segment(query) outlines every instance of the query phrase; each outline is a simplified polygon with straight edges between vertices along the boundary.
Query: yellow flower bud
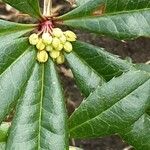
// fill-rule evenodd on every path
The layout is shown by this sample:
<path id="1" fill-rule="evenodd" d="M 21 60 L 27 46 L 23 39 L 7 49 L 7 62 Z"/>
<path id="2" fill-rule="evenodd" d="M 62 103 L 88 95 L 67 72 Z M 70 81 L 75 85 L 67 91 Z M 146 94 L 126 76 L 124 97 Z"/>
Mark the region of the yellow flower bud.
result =
<path id="1" fill-rule="evenodd" d="M 61 55 L 57 57 L 56 60 L 57 64 L 63 64 L 65 62 L 65 58 L 64 55 Z"/>
<path id="2" fill-rule="evenodd" d="M 37 60 L 42 63 L 46 62 L 48 59 L 48 55 L 46 51 L 41 51 L 37 53 Z"/>
<path id="3" fill-rule="evenodd" d="M 67 40 L 65 36 L 63 35 L 59 38 L 61 43 L 64 44 L 66 41 Z"/>
<path id="4" fill-rule="evenodd" d="M 39 40 L 36 46 L 38 50 L 44 50 L 45 46 L 45 44 L 44 44 L 42 39 L 39 39 Z"/>
<path id="5" fill-rule="evenodd" d="M 54 50 L 52 46 L 51 45 L 47 45 L 46 47 L 46 51 L 50 52 Z"/>
<path id="6" fill-rule="evenodd" d="M 48 33 L 43 33 L 42 35 L 42 39 L 44 44 L 51 44 L 52 40 L 52 36 Z"/>
<path id="7" fill-rule="evenodd" d="M 56 59 L 60 54 L 60 52 L 58 51 L 52 51 L 51 53 L 50 51 L 50 56 L 54 59 Z"/>
<path id="8" fill-rule="evenodd" d="M 56 50 L 61 51 L 63 49 L 64 45 L 63 44 L 59 44 L 59 45 L 56 49 Z"/>
<path id="9" fill-rule="evenodd" d="M 52 41 L 52 45 L 55 49 L 56 48 L 60 45 L 60 40 L 56 37 L 54 37 Z"/>
<path id="10" fill-rule="evenodd" d="M 58 38 L 62 36 L 63 34 L 62 30 L 59 28 L 54 28 L 52 33 L 55 37 L 59 37 Z"/>
<path id="11" fill-rule="evenodd" d="M 64 33 L 66 37 L 67 41 L 74 42 L 72 41 L 76 41 L 77 36 L 76 35 L 74 32 L 67 30 L 69 31 L 64 32 Z"/>
<path id="12" fill-rule="evenodd" d="M 34 33 L 35 34 L 31 34 L 29 38 L 29 43 L 32 45 L 36 45 L 37 44 L 39 40 L 38 35 Z"/>
<path id="13" fill-rule="evenodd" d="M 71 52 L 73 49 L 72 44 L 70 42 L 66 42 L 64 45 L 64 50 L 67 52 Z"/>

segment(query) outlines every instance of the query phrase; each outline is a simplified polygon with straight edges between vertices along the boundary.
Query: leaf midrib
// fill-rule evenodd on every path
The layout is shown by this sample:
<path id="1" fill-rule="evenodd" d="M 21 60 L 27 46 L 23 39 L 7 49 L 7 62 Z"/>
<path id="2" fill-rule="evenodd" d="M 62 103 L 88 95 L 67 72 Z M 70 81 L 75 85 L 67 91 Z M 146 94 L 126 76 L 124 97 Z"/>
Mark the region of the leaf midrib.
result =
<path id="1" fill-rule="evenodd" d="M 76 55 L 83 63 L 89 67 L 92 71 L 93 72 L 98 76 L 102 79 L 100 80 L 103 80 L 105 82 L 106 82 L 105 78 L 95 70 L 81 57 L 74 51 L 74 55 Z"/>
<path id="2" fill-rule="evenodd" d="M 109 107 L 105 110 L 100 113 L 94 117 L 89 119 L 90 120 L 87 120 L 84 122 L 78 125 L 73 128 L 70 129 L 70 133 L 73 129 L 74 130 L 89 122 L 94 119 L 98 117 L 105 112 L 115 105 L 127 96 L 129 95 L 142 86 L 148 81 L 150 80 L 150 79 L 146 79 L 148 80 L 144 81 L 144 83 L 142 83 L 137 87 L 139 88 L 136 88 L 126 95 L 119 100 L 111 106 Z M 70 118 L 71 118 L 71 117 L 70 116 Z"/>
<path id="3" fill-rule="evenodd" d="M 41 92 L 40 103 L 40 109 L 39 112 L 40 110 L 39 115 L 39 129 L 38 142 L 38 150 L 40 150 L 41 146 L 40 148 L 41 142 L 41 134 L 42 120 L 42 112 L 43 102 L 44 88 L 44 70 L 45 72 L 44 64 L 38 64 L 43 66 L 40 67 L 42 67 L 41 72 L 42 70 L 41 76 L 42 74 L 41 81 L 41 90 L 40 94 Z"/>
<path id="4" fill-rule="evenodd" d="M 86 19 L 93 19 L 97 18 L 106 17 L 116 16 L 122 14 L 120 15 L 125 15 L 134 13 L 139 12 L 139 13 L 145 11 L 150 11 L 150 8 L 146 8 L 142 9 L 132 10 L 127 11 L 123 10 L 125 11 L 120 11 L 109 13 L 104 13 L 101 15 L 97 16 L 93 16 L 89 15 L 82 17 L 83 16 L 77 17 L 76 16 L 68 19 L 63 20 L 66 21 L 71 20 Z M 67 16 L 66 14 L 65 16 Z"/>

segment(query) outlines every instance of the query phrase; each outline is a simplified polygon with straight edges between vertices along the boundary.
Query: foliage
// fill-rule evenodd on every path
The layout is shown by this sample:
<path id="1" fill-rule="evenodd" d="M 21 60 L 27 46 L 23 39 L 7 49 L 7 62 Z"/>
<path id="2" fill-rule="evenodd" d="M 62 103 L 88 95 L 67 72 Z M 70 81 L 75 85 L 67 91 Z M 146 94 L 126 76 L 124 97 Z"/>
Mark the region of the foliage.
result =
<path id="1" fill-rule="evenodd" d="M 63 95 L 63 90 L 58 76 L 56 64 L 50 57 L 46 63 L 39 63 L 36 59 L 37 52 L 35 47 L 29 43 L 28 39 L 30 32 L 40 27 L 42 21 L 47 21 L 47 17 L 43 16 L 40 11 L 38 0 L 2 0 L 19 10 L 37 19 L 37 24 L 23 24 L 0 20 L 0 108 L 0 122 L 2 125 L 0 129 L 0 148 L 8 150 L 28 150 L 32 149 L 65 150 L 69 150 L 69 138 L 89 138 L 100 137 L 108 135 L 117 134 L 138 150 L 150 150 L 150 69 L 149 65 L 137 65 L 126 61 L 108 52 L 103 48 L 94 46 L 90 44 L 79 41 L 73 42 L 73 52 L 69 53 L 65 53 L 65 57 L 72 71 L 77 84 L 81 91 L 85 96 L 85 98 L 77 110 L 73 113 L 68 122 L 67 112 L 65 106 L 65 99 Z M 149 0 L 108 0 L 75 0 L 77 8 L 61 16 L 49 18 L 56 25 L 65 25 L 79 29 L 83 29 L 97 34 L 111 37 L 119 40 L 134 39 L 142 36 L 146 37 L 150 37 L 150 5 Z M 2 124 L 5 119 L 10 113 L 12 109 L 15 109 L 15 114 L 10 129 Z"/>

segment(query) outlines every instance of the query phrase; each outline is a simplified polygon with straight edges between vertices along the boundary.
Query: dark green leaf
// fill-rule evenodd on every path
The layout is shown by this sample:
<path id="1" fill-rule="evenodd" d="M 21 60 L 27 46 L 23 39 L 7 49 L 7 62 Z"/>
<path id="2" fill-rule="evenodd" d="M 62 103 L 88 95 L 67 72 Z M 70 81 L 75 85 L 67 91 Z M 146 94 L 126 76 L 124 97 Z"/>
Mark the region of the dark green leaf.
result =
<path id="1" fill-rule="evenodd" d="M 119 14 L 121 12 L 130 13 L 130 11 L 136 10 L 134 11 L 139 11 L 143 9 L 149 11 L 150 5 L 149 0 L 138 0 L 140 1 L 134 0 L 108 0 L 75 0 L 75 2 L 79 7 L 60 17 L 58 18 L 65 20 L 67 19 L 78 18 L 89 16 L 92 16 L 94 11 L 99 11 L 100 14 L 98 15 L 102 15 L 102 13 L 104 13 L 108 15 L 113 13 L 115 14 Z"/>
<path id="2" fill-rule="evenodd" d="M 87 96 L 93 91 L 95 90 L 95 88 L 99 85 L 103 85 L 101 84 L 105 83 L 105 79 L 98 74 L 92 67 L 92 66 L 89 65 L 91 64 L 87 64 L 84 60 L 85 59 L 80 58 L 80 57 L 75 51 L 71 53 L 66 55 L 66 58 L 73 73 L 78 86 L 79 86 L 79 87 L 84 95 Z"/>
<path id="3" fill-rule="evenodd" d="M 146 147 L 148 149 L 150 148 L 148 143 L 149 131 L 149 118 L 146 117 L 145 123 L 142 120 L 143 116 L 146 112 L 150 104 L 149 97 L 150 99 L 150 75 L 144 72 L 138 71 L 131 71 L 115 79 L 114 79 L 100 87 L 97 88 L 79 107 L 70 118 L 70 132 L 72 137 L 81 138 L 99 137 L 117 133 L 122 135 L 127 141 L 140 150 L 147 150 L 145 149 L 141 149 Z M 147 140 L 145 145 L 141 144 L 141 147 L 138 147 L 138 143 L 141 136 L 141 139 L 143 135 L 143 139 L 141 141 Z M 137 120 L 140 120 L 142 126 L 137 126 L 138 122 Z M 136 132 L 137 137 L 132 135 L 132 131 Z M 135 128 L 141 129 L 138 131 L 142 133 L 139 135 Z M 136 140 L 130 141 L 134 136 L 135 139 Z M 131 133 L 125 132 L 123 131 L 131 131 Z M 146 130 L 148 130 L 147 132 L 146 134 Z"/>
<path id="4" fill-rule="evenodd" d="M 66 25 L 76 28 L 87 30 L 98 34 L 103 35 L 109 36 L 118 39 L 131 39 L 143 36 L 146 37 L 150 37 L 150 10 L 140 10 L 142 11 L 125 12 L 116 14 L 104 15 L 100 17 L 90 17 L 77 19 L 67 20 L 63 22 Z"/>
<path id="5" fill-rule="evenodd" d="M 102 48 L 97 47 L 90 44 L 89 44 L 82 42 L 78 41 L 74 43 L 73 44 L 74 53 L 72 54 L 68 54 L 67 58 L 68 56 L 69 63 L 71 63 L 71 67 L 73 67 L 73 59 L 75 59 L 75 58 L 74 54 L 79 57 L 80 61 L 84 61 L 84 63 L 92 68 L 96 73 L 98 75 L 108 81 L 114 77 L 117 76 L 121 75 L 122 73 L 132 69 L 134 69 L 131 63 L 129 63 L 125 60 L 120 59 L 119 57 L 110 53 L 106 51 Z M 76 69 L 80 68 L 78 66 L 74 64 L 74 67 L 78 67 Z M 70 56 L 70 60 L 69 58 Z M 72 61 L 71 59 L 72 57 Z"/>
<path id="6" fill-rule="evenodd" d="M 121 133 L 121 135 L 124 139 L 124 140 L 128 141 L 128 143 L 136 147 L 137 150 L 149 150 L 150 148 L 150 115 L 149 115 L 146 113 L 144 113 L 135 123 Z"/>
<path id="7" fill-rule="evenodd" d="M 10 59 L 8 54 L 8 58 L 6 53 L 5 55 L 6 59 L 5 60 L 9 64 L 0 64 L 0 66 L 3 65 L 6 67 L 3 69 L 1 69 L 0 80 L 0 98 L 1 96 L 0 105 L 1 106 L 0 113 L 0 121 L 1 123 L 6 116 L 11 110 L 11 109 L 17 101 L 19 98 L 27 81 L 34 64 L 35 60 L 35 51 L 30 47 L 20 55 L 14 60 L 8 61 Z M 2 55 L 4 54 L 0 55 L 0 60 L 2 60 L 1 56 L 4 56 Z M 11 49 L 15 51 L 17 49 Z M 6 50 L 4 49 L 3 49 L 4 51 Z M 18 47 L 19 49 L 19 44 Z M 7 50 L 9 50 L 8 48 Z"/>
<path id="8" fill-rule="evenodd" d="M 30 31 L 34 29 L 35 25 L 29 24 L 28 25 L 24 24 L 15 23 L 7 21 L 1 20 L 0 21 L 0 44 L 4 44 L 3 45 L 5 44 L 3 43 L 4 41 L 6 45 L 8 41 L 9 42 L 14 39 L 19 37 Z"/>
<path id="9" fill-rule="evenodd" d="M 26 13 L 30 15 L 39 19 L 40 17 L 41 19 L 41 15 L 39 5 L 39 1 L 37 0 L 3 0 L 3 2 L 5 2 L 9 4 L 13 7 L 19 10 L 24 13 Z"/>
<path id="10" fill-rule="evenodd" d="M 25 88 L 25 92 L 22 95 L 17 106 L 16 111 L 15 117 L 13 121 L 8 140 L 6 150 L 10 150 L 10 149 L 14 150 L 27 149 L 36 149 L 63 150 L 69 150 L 68 141 L 68 137 L 66 121 L 66 117 L 65 102 L 63 96 L 61 87 L 58 78 L 55 67 L 52 61 L 49 60 L 46 64 L 35 64 L 34 68 L 30 78 Z"/>

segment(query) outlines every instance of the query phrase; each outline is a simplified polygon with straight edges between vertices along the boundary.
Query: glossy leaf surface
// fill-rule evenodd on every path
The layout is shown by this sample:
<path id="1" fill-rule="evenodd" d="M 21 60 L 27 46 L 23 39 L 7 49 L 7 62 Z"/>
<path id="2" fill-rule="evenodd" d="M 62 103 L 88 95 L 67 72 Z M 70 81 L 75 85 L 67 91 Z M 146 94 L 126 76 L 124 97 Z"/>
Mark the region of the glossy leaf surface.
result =
<path id="1" fill-rule="evenodd" d="M 37 0 L 4 0 L 2 1 L 8 3 L 8 4 L 24 13 L 26 13 L 34 17 L 39 19 L 40 17 L 41 19 L 41 15 L 39 5 L 39 1 Z"/>
<path id="2" fill-rule="evenodd" d="M 68 54 L 67 58 L 69 63 L 70 63 L 71 68 L 74 68 L 74 70 L 78 69 L 80 69 L 79 64 L 77 64 L 80 60 L 80 62 L 82 61 L 91 68 L 92 68 L 94 72 L 96 72 L 99 76 L 108 81 L 114 77 L 114 76 L 118 76 L 122 74 L 122 73 L 132 69 L 134 69 L 131 63 L 129 63 L 125 60 L 120 59 L 119 57 L 108 52 L 102 48 L 97 47 L 90 44 L 78 41 L 74 43 L 73 42 L 74 52 L 75 53 Z M 84 67 L 83 65 L 82 69 Z M 78 71 L 75 72 L 79 72 L 79 70 Z"/>
<path id="3" fill-rule="evenodd" d="M 77 19 L 67 20 L 63 22 L 66 25 L 76 28 L 87 30 L 91 32 L 98 33 L 96 34 L 104 35 L 115 38 L 116 39 L 133 39 L 139 37 L 150 37 L 150 21 L 149 23 L 150 17 L 150 10 L 142 10 L 140 11 L 128 12 L 116 14 L 99 16 L 97 17 L 90 17 Z"/>
<path id="4" fill-rule="evenodd" d="M 149 0 L 118 0 L 99 0 L 75 0 L 75 4 L 80 7 L 78 7 L 75 9 L 64 15 L 60 17 L 61 19 L 66 20 L 76 18 L 80 18 L 88 16 L 94 16 L 94 13 L 95 11 L 99 13 L 99 15 L 105 14 L 109 15 L 114 14 L 119 14 L 121 12 L 129 13 L 133 11 L 139 11 L 143 9 L 149 11 L 150 7 Z"/>
<path id="5" fill-rule="evenodd" d="M 68 150 L 68 140 L 66 120 L 65 100 L 64 102 L 62 91 L 54 65 L 52 61 L 50 61 L 44 65 L 45 64 L 38 64 L 36 63 L 27 84 L 24 88 L 24 92 L 20 98 L 17 105 L 15 117 L 13 121 L 8 140 L 6 150 L 13 150 L 28 149 L 26 150 L 35 149 L 47 149 L 52 150 L 56 149 L 61 150 Z"/>
<path id="6" fill-rule="evenodd" d="M 109 82 L 98 88 L 83 102 L 70 118 L 70 132 L 72 137 L 80 138 L 84 138 L 99 137 L 117 133 L 121 135 L 128 142 L 140 150 L 144 149 L 145 150 L 149 148 L 149 143 L 148 139 L 149 135 L 149 115 L 146 113 L 149 108 L 150 100 L 149 102 L 150 92 L 150 74 L 140 71 L 135 71 L 131 72 L 125 74 L 120 77 L 113 79 Z M 144 139 L 147 140 L 144 146 Z M 132 140 L 133 137 L 136 140 Z"/>
<path id="7" fill-rule="evenodd" d="M 10 41 L 19 37 L 30 31 L 34 29 L 35 25 L 29 24 L 29 25 L 17 23 L 15 23 L 8 21 L 0 20 L 0 42 L 3 46 L 5 44 L 3 43 L 4 41 L 6 45 L 8 41 L 9 43 Z"/>

